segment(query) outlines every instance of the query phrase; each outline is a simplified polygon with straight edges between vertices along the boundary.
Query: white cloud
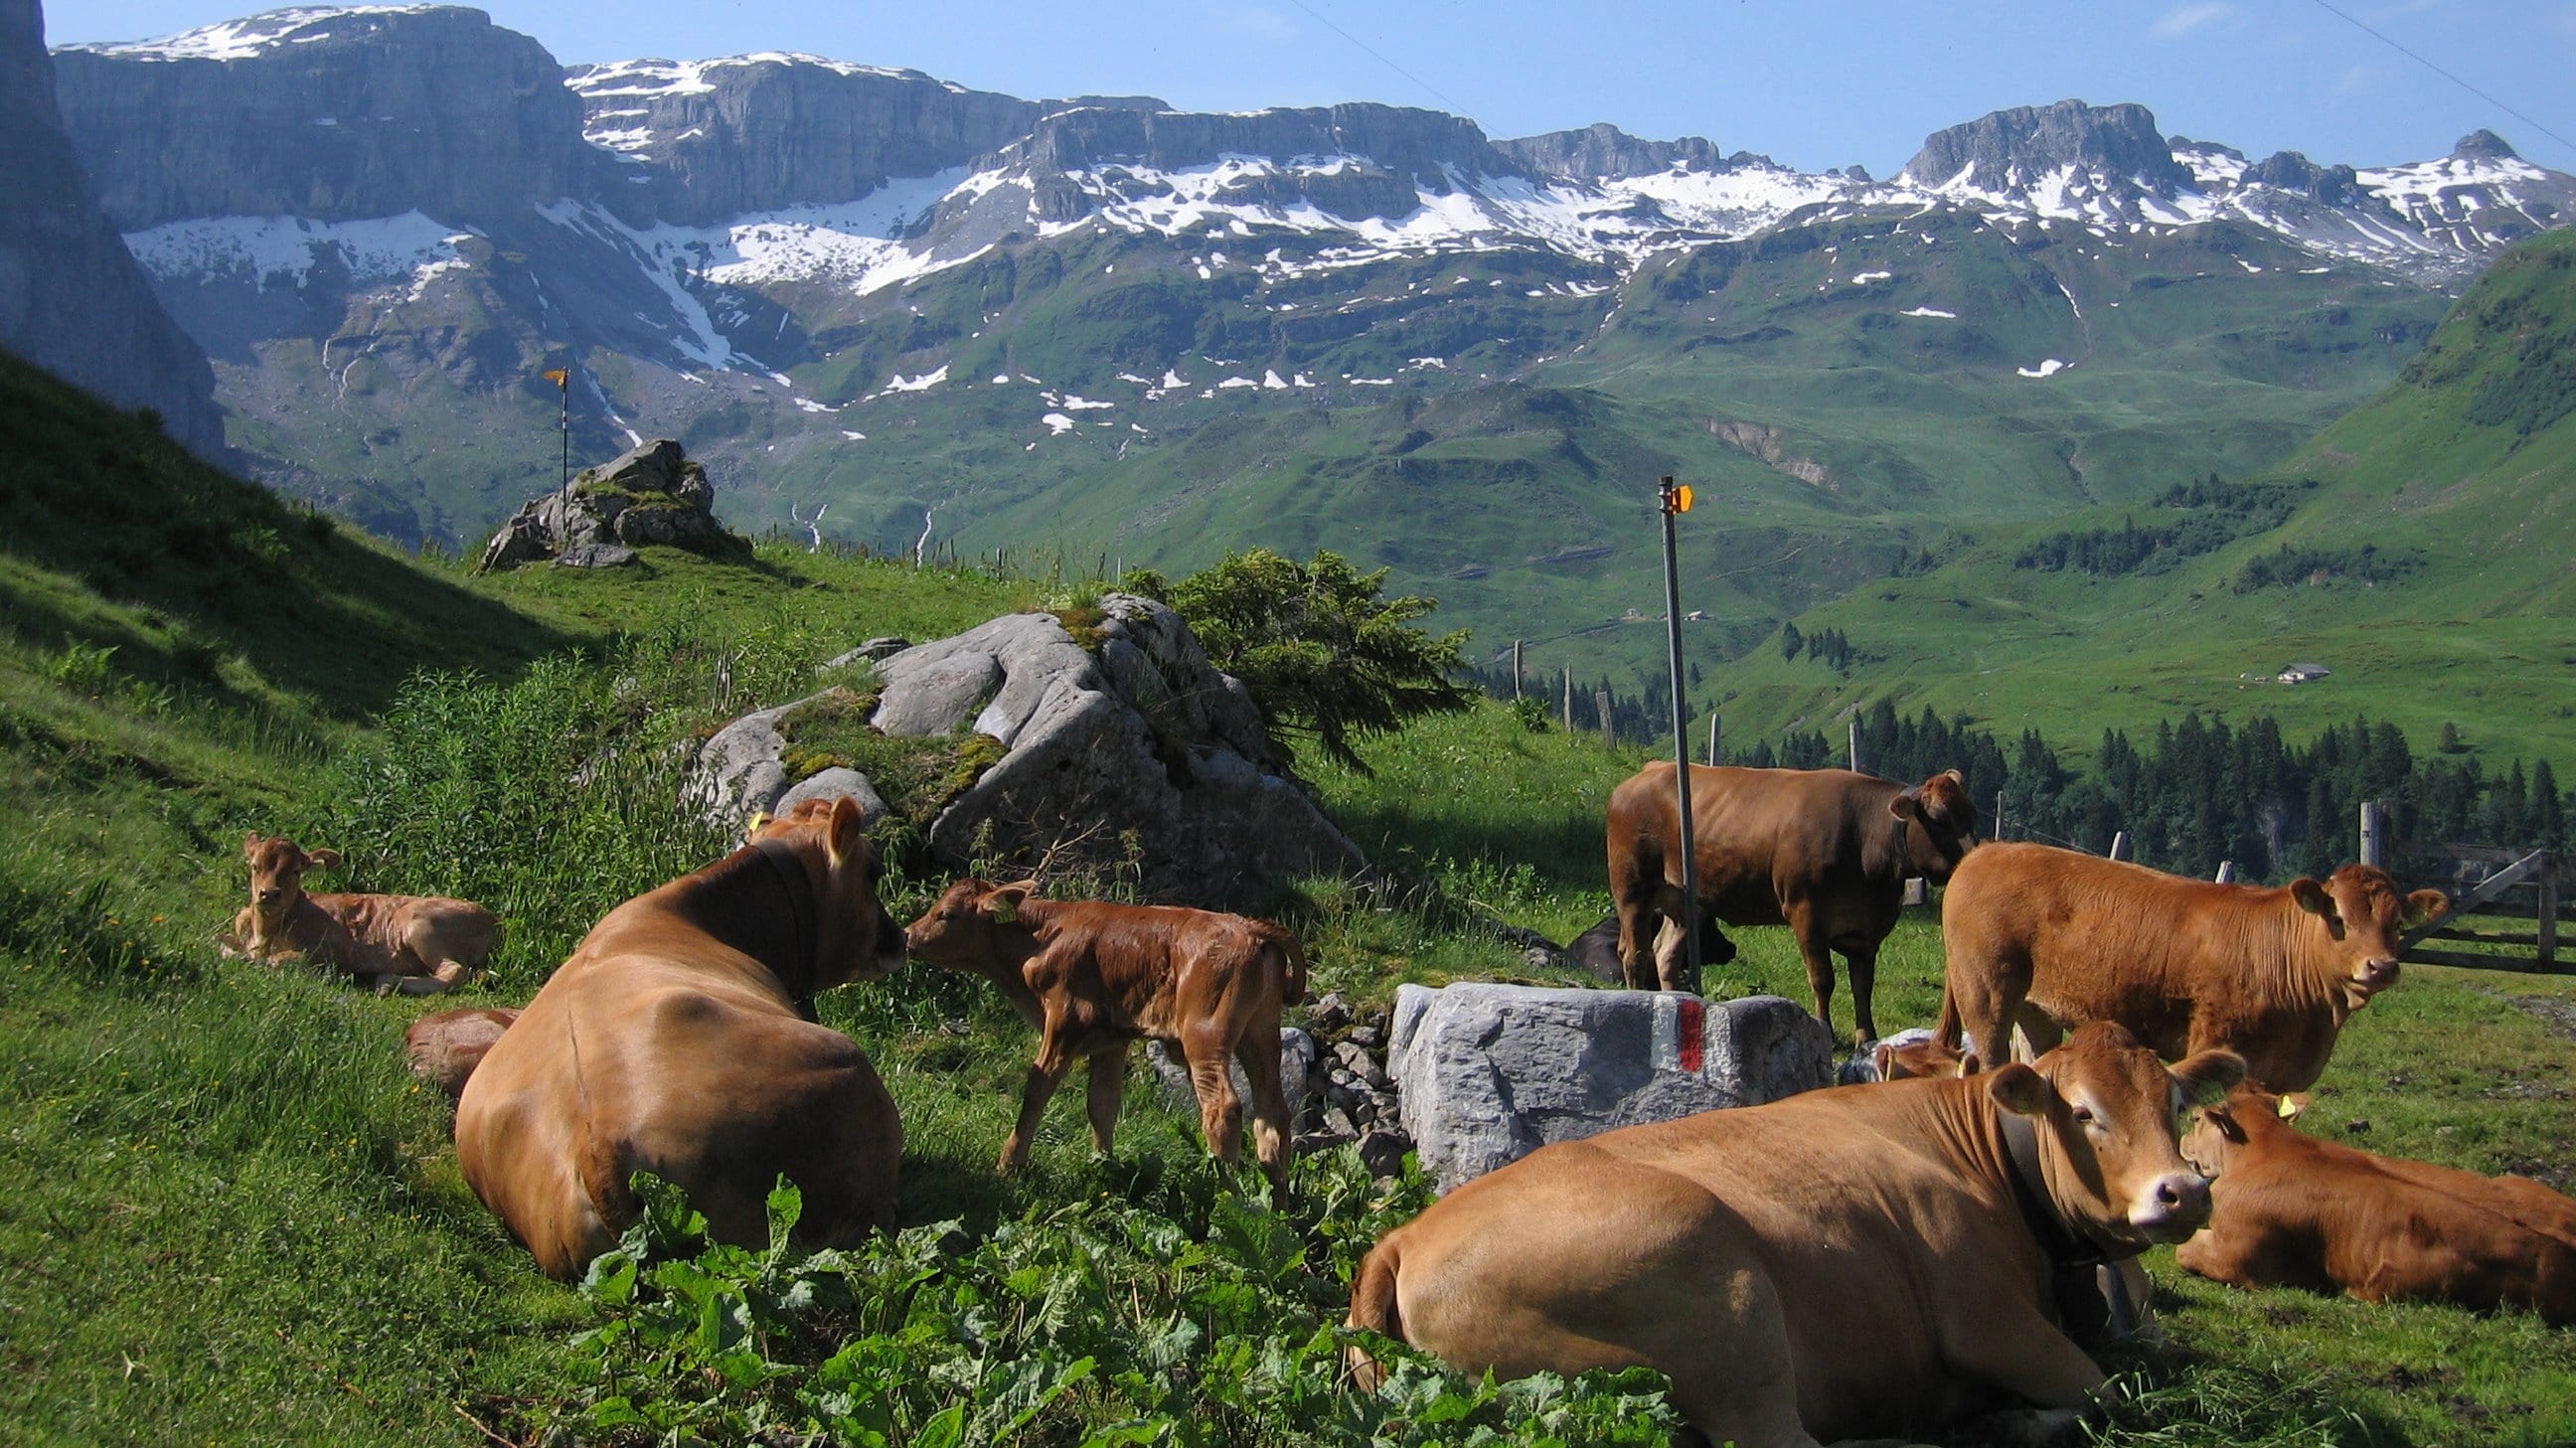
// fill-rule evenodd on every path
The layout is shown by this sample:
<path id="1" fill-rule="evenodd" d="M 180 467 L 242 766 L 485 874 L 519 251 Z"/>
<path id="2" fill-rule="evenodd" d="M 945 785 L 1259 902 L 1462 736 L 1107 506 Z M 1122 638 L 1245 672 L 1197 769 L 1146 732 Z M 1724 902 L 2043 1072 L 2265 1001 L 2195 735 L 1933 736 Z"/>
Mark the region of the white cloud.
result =
<path id="1" fill-rule="evenodd" d="M 2216 22 L 2230 18 L 2236 13 L 2236 7 L 2225 0 L 2192 0 L 2169 10 L 2150 26 L 2150 35 L 2158 39 L 2180 39 Z"/>

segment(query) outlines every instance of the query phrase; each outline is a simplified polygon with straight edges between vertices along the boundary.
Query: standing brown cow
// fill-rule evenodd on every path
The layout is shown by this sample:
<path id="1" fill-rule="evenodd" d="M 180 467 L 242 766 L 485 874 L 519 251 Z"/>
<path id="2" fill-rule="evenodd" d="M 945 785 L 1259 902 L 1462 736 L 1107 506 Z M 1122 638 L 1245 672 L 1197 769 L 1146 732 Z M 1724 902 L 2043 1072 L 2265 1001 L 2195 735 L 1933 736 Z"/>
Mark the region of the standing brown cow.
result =
<path id="1" fill-rule="evenodd" d="M 1942 904 L 1947 986 L 1940 1033 L 1944 1045 L 1959 1046 L 1963 1029 L 1983 1059 L 2003 1059 L 2016 1025 L 2043 1051 L 2067 1028 L 2092 1020 L 2118 1021 L 2169 1060 L 2214 1046 L 2234 1050 L 2246 1060 L 2251 1077 L 2278 1091 L 2302 1090 L 2319 1078 L 2347 1017 L 2396 980 L 2402 929 L 2449 907 L 2439 889 L 2401 895 L 2385 871 L 2357 864 L 2338 869 L 2323 883 L 2304 876 L 2283 887 L 2215 884 L 2035 843 L 1995 843 L 1978 850 L 1955 871 Z"/>
<path id="2" fill-rule="evenodd" d="M 239 912 L 220 946 L 224 955 L 270 962 L 302 960 L 337 969 L 379 989 L 419 995 L 444 991 L 486 965 L 499 940 L 499 920 L 488 910 L 472 902 L 445 897 L 355 893 L 307 894 L 300 883 L 307 872 L 338 867 L 342 856 L 332 849 L 307 851 L 286 836 L 265 837 L 253 832 L 244 837 L 244 855 L 250 867 L 251 902 Z"/>
<path id="3" fill-rule="evenodd" d="M 1943 882 L 1975 843 L 1977 813 L 1958 770 L 1946 771 L 1912 787 L 1848 771 L 1691 767 L 1697 906 L 1732 925 L 1788 924 L 1795 933 L 1816 1003 L 1816 1014 L 1831 1030 L 1832 952 L 1843 953 L 1851 978 L 1858 1043 L 1877 1036 L 1872 1005 L 1876 951 L 1899 917 L 1906 877 Z M 1672 764 L 1656 761 L 1616 788 L 1609 803 L 1607 837 L 1610 887 L 1620 922 L 1619 952 L 1631 987 L 1697 990 L 1698 982 L 1684 980 L 1678 810 Z"/>
<path id="4" fill-rule="evenodd" d="M 2067 1420 L 2097 1399 L 2106 1377 L 2064 1326 L 2068 1286 L 2090 1291 L 2089 1265 L 2185 1238 L 2209 1217 L 2208 1184 L 2177 1153 L 2177 1108 L 2227 1090 L 2243 1066 L 2224 1051 L 2198 1056 L 2169 1071 L 2116 1025 L 2093 1025 L 2047 1057 L 1962 1079 L 1917 1080 L 1807 1092 L 1769 1105 L 1704 1113 L 1548 1146 L 1456 1190 L 1377 1243 L 1354 1275 L 1348 1323 L 1417 1345 L 1464 1371 L 1509 1377 L 1645 1365 L 1672 1376 L 1671 1400 L 1703 1442 L 1767 1448 L 1921 1431 L 2017 1398 Z M 1365 1387 L 1377 1386 L 1378 1366 L 1354 1348 L 1353 1365 Z"/>
<path id="5" fill-rule="evenodd" d="M 894 1103 L 864 1051 L 847 1036 L 810 1019 L 813 995 L 853 979 L 881 977 L 904 963 L 902 935 L 877 901 L 878 862 L 855 799 L 811 800 L 755 829 L 750 843 L 718 862 L 616 906 L 587 935 L 466 1079 L 455 1124 L 459 1164 L 466 1181 L 553 1277 L 575 1278 L 639 1213 L 628 1178 L 645 1170 L 681 1187 L 719 1240 L 757 1246 L 767 1240 L 766 1199 L 782 1173 L 802 1190 L 801 1242 L 836 1247 L 894 1222 L 902 1132 Z"/>
<path id="6" fill-rule="evenodd" d="M 2554 1326 L 2576 1325 L 2576 1201 L 2524 1177 L 2487 1178 L 2467 1171 L 2370 1153 L 2303 1135 L 2288 1123 L 2303 1103 L 2248 1084 L 2195 1125 L 2183 1144 L 2186 1156 L 2215 1177 L 2209 1226 L 2178 1249 L 2177 1264 L 2199 1275 L 2244 1287 L 2288 1285 L 2375 1301 L 2439 1301 L 2487 1311 L 2508 1304 L 2536 1309 Z"/>
<path id="7" fill-rule="evenodd" d="M 1048 900 L 1035 895 L 1035 880 L 997 886 L 972 878 L 958 881 L 906 932 L 909 949 L 921 961 L 984 976 L 1041 1032 L 1038 1054 L 1028 1073 L 1019 1119 L 1000 1157 L 1003 1171 L 1024 1165 L 1046 1104 L 1075 1058 L 1088 1061 L 1088 1112 L 1094 1145 L 1105 1154 L 1111 1147 L 1130 1048 L 1140 1036 L 1174 1043 L 1189 1066 L 1209 1152 L 1228 1164 L 1238 1159 L 1243 1113 L 1228 1070 L 1229 1058 L 1241 1065 L 1251 1092 L 1257 1155 L 1277 1191 L 1285 1191 L 1292 1124 L 1280 1078 L 1281 1007 L 1304 999 L 1305 960 L 1294 934 L 1268 921 L 1181 907 Z"/>

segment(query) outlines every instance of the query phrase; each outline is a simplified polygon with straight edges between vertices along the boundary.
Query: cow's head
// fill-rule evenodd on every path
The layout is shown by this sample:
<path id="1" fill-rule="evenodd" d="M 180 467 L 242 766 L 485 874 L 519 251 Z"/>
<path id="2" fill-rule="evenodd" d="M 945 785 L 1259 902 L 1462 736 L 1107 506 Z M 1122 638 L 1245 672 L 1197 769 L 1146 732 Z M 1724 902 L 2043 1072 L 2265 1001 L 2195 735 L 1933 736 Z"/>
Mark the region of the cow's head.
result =
<path id="1" fill-rule="evenodd" d="M 329 869 L 341 864 L 341 853 L 330 849 L 307 851 L 285 836 L 267 837 L 254 832 L 246 834 L 243 850 L 250 869 L 250 902 L 260 918 L 274 923 L 293 911 L 302 898 L 301 879 L 308 871 Z"/>
<path id="2" fill-rule="evenodd" d="M 1937 885 L 1946 881 L 1961 858 L 1975 845 L 1978 816 L 1960 771 L 1951 768 L 1891 798 L 1888 811 L 1902 824 L 1908 873 L 1920 875 Z"/>
<path id="3" fill-rule="evenodd" d="M 820 882 L 816 897 L 814 991 L 857 979 L 880 979 L 906 963 L 905 936 L 882 907 L 877 891 L 881 867 L 876 849 L 865 833 L 865 813 L 856 798 L 845 796 L 804 800 L 788 813 L 755 822 L 748 835 L 751 843 L 774 838 L 790 845 L 809 865 L 820 863 Z"/>
<path id="4" fill-rule="evenodd" d="M 1020 919 L 1020 909 L 1038 889 L 1035 879 L 997 885 L 971 877 L 956 881 L 931 907 L 905 930 L 910 949 L 927 963 L 954 968 L 973 968 L 980 965 L 1016 965 L 1028 950 L 1032 932 Z"/>
<path id="5" fill-rule="evenodd" d="M 2208 1182 L 2179 1153 L 2177 1117 L 2190 1106 L 2216 1101 L 2245 1075 L 2242 1059 L 2225 1050 L 2201 1051 L 2169 1069 L 2123 1027 L 2109 1022 L 2094 1022 L 2030 1065 L 2009 1064 L 1978 1077 L 2000 1110 L 2032 1119 L 2048 1195 L 2063 1222 L 2116 1255 L 2134 1255 L 2152 1244 L 2182 1241 L 2207 1222 L 2210 1208 Z"/>
<path id="6" fill-rule="evenodd" d="M 2277 1095 L 2255 1082 L 2247 1081 L 2236 1086 L 2223 1103 L 2206 1108 L 2183 1136 L 2182 1153 L 2203 1173 L 2215 1179 L 2229 1169 L 2250 1143 L 2280 1129 L 2304 1109 L 2309 1099 L 2303 1094 Z"/>
<path id="7" fill-rule="evenodd" d="M 2323 884 L 2305 876 L 2292 881 L 2288 891 L 2300 909 L 2318 918 L 2326 940 L 2325 956 L 2344 983 L 2348 1005 L 2359 1007 L 2374 993 L 2395 983 L 2399 973 L 2399 957 L 2404 931 L 2449 909 L 2449 897 L 2437 888 L 2401 894 L 2386 871 L 2368 865 L 2347 865 L 2335 871 Z"/>
<path id="8" fill-rule="evenodd" d="M 1880 1081 L 1890 1081 L 1914 1078 L 1952 1079 L 1975 1075 L 1979 1070 L 1979 1058 L 1972 1052 L 1942 1044 L 1935 1035 L 1906 1040 L 1889 1039 L 1878 1042 L 1873 1048 L 1872 1060 Z"/>

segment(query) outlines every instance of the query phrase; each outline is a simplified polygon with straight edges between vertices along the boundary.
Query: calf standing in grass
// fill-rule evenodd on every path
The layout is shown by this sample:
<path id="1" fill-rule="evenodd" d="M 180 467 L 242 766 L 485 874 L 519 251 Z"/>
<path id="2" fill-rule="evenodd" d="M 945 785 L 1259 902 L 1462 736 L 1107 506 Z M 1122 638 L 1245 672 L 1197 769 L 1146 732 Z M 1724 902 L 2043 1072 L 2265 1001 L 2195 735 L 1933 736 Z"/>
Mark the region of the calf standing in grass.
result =
<path id="1" fill-rule="evenodd" d="M 1295 935 L 1272 923 L 1191 908 L 1056 901 L 1036 897 L 1034 880 L 998 886 L 971 878 L 957 882 L 906 932 L 909 950 L 918 960 L 987 977 L 1042 1036 L 1028 1075 L 1021 1112 L 1000 1160 L 1003 1171 L 1023 1166 L 1046 1104 L 1076 1057 L 1089 1062 L 1087 1101 L 1094 1145 L 1110 1151 L 1130 1048 L 1139 1037 L 1173 1042 L 1189 1065 L 1209 1150 L 1227 1164 L 1238 1160 L 1243 1111 L 1230 1079 L 1229 1058 L 1241 1064 L 1251 1091 L 1256 1153 L 1277 1190 L 1286 1188 L 1291 1120 L 1280 1080 L 1281 1007 L 1303 999 L 1305 962 Z"/>
<path id="2" fill-rule="evenodd" d="M 273 963 L 301 959 L 332 967 L 383 990 L 425 995 L 450 989 L 469 974 L 485 968 L 499 941 L 499 921 L 489 910 L 471 902 L 445 897 L 347 893 L 312 895 L 303 891 L 300 880 L 310 870 L 336 868 L 342 857 L 333 849 L 306 851 L 291 839 L 250 833 L 243 844 L 251 875 L 251 903 L 236 915 L 232 930 L 221 942 L 223 955 Z"/>

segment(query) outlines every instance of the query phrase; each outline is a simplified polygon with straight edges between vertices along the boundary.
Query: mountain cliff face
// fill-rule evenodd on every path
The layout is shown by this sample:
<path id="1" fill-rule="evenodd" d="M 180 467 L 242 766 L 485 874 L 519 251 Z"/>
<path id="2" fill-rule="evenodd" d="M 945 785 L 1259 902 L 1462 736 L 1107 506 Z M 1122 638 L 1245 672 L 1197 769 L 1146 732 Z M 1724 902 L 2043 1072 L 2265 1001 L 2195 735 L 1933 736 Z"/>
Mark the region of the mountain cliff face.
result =
<path id="1" fill-rule="evenodd" d="M 2071 99 L 2043 108 L 2010 108 L 1933 134 L 1904 170 L 1904 176 L 1927 188 L 1959 187 L 2006 194 L 2056 172 L 2089 172 L 2123 177 L 2165 196 L 2192 185 L 2193 175 L 2177 162 L 2146 107 L 2130 104 L 2095 107 Z"/>
<path id="2" fill-rule="evenodd" d="M 9 184 L 0 190 L 0 345 L 121 406 L 154 408 L 173 437 L 211 459 L 223 451 L 224 426 L 214 400 L 215 380 L 204 354 L 162 311 L 147 280 L 102 210 L 64 132 L 53 98 L 52 66 L 43 43 L 43 20 L 38 0 L 0 0 L 0 153 L 9 157 Z"/>
<path id="3" fill-rule="evenodd" d="M 1713 143 L 1694 136 L 1671 141 L 1653 141 L 1632 137 L 1606 122 L 1585 128 L 1497 142 L 1496 147 L 1532 171 L 1547 175 L 1624 178 L 1678 169 L 1712 171 L 1725 165 L 1727 160 Z"/>
<path id="4" fill-rule="evenodd" d="M 606 199 L 630 216 L 640 212 L 691 225 L 804 203 L 857 201 L 895 177 L 920 177 L 955 168 L 1026 135 L 1046 109 L 1045 105 L 942 83 L 922 73 L 853 65 L 794 54 L 762 54 L 705 62 L 634 61 L 570 68 L 565 79 L 582 104 L 584 137 L 620 160 Z"/>
<path id="5" fill-rule="evenodd" d="M 551 199 L 591 192 L 607 160 L 581 138 L 581 102 L 565 87 L 562 69 L 533 38 L 493 26 L 482 12 L 447 5 L 353 10 L 283 10 L 150 44 L 71 47 L 55 55 L 62 112 L 111 216 L 128 232 L 186 218 L 284 215 L 335 222 L 421 211 L 454 225 L 519 213 Z"/>

